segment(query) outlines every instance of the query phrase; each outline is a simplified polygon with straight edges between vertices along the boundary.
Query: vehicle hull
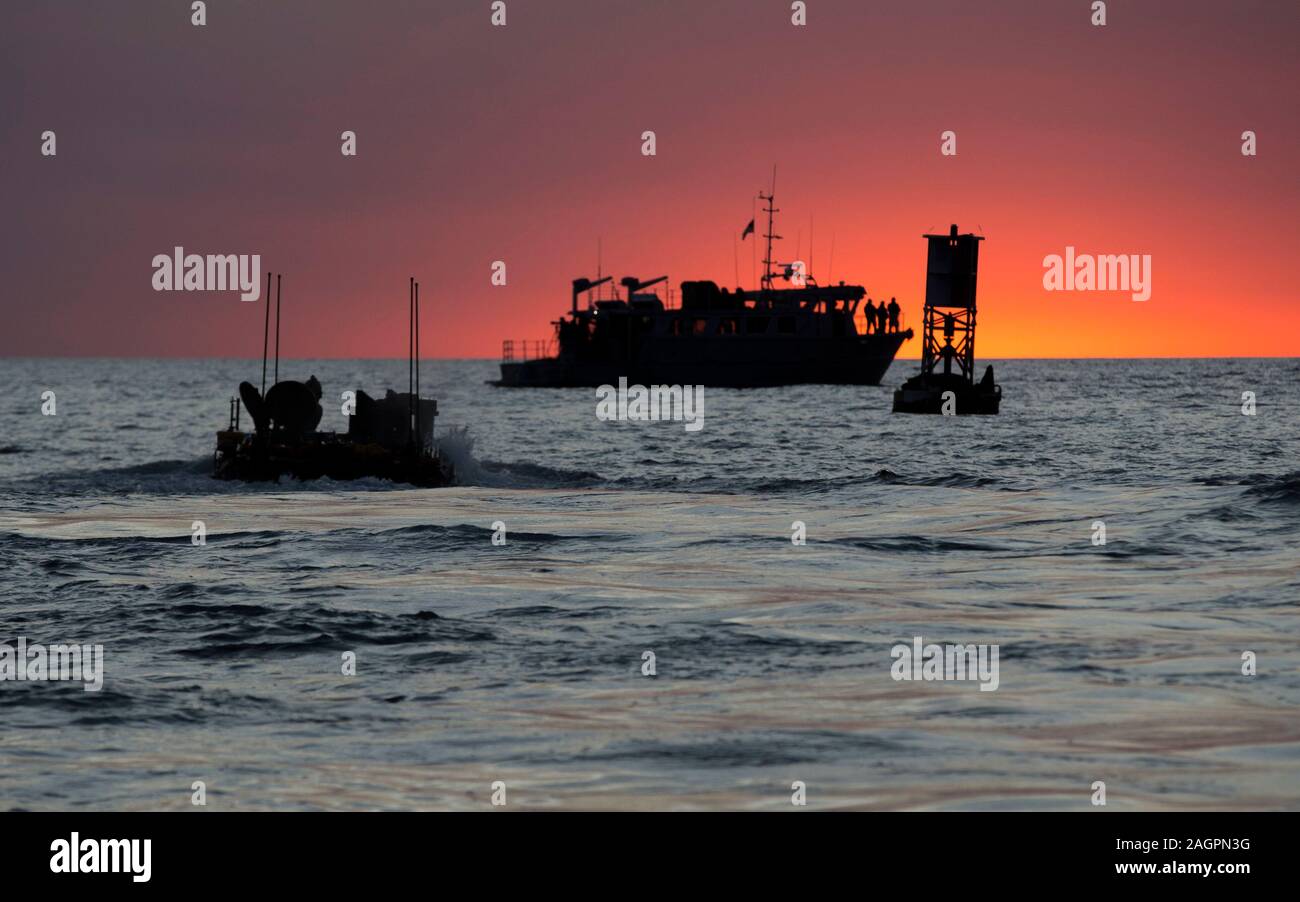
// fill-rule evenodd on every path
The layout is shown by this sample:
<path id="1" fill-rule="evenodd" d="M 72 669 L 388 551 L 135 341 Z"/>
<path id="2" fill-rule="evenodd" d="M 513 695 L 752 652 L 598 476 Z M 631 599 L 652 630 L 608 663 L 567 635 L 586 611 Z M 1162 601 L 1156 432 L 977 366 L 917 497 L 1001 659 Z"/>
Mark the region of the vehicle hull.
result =
<path id="1" fill-rule="evenodd" d="M 218 433 L 218 446 L 214 458 L 214 476 L 220 479 L 253 482 L 277 481 L 286 476 L 302 481 L 324 478 L 340 481 L 375 478 L 422 487 L 438 487 L 450 484 L 454 475 L 451 464 L 436 455 L 414 449 L 394 450 L 375 443 L 356 442 L 332 433 L 313 433 L 295 441 L 263 440 L 256 435 L 229 430 Z"/>

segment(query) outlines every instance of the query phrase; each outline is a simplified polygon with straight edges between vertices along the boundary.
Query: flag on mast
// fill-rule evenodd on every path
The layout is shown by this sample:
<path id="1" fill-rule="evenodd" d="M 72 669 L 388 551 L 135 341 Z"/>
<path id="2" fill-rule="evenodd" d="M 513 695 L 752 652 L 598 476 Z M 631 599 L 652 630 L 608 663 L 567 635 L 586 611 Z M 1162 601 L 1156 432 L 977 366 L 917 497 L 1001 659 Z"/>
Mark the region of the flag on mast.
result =
<path id="1" fill-rule="evenodd" d="M 754 232 L 755 224 L 755 220 L 752 218 L 741 234 L 741 240 L 743 241 L 746 237 Z"/>

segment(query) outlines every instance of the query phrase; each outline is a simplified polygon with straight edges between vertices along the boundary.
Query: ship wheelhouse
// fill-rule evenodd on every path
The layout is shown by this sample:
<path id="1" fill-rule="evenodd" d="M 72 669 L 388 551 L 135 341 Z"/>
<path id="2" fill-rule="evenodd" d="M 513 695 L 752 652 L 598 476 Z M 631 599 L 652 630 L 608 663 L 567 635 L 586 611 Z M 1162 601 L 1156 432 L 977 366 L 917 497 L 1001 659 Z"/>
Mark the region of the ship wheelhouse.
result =
<path id="1" fill-rule="evenodd" d="M 862 334 L 855 319 L 866 290 L 860 286 L 845 285 L 752 291 L 721 289 L 711 280 L 681 283 L 682 306 L 668 309 L 658 294 L 634 293 L 627 301 L 619 298 L 594 300 L 590 307 L 555 323 L 561 345 L 578 346 L 612 336 L 624 341 L 652 335 L 659 339 L 689 339 L 707 337 L 766 338 L 853 338 Z"/>

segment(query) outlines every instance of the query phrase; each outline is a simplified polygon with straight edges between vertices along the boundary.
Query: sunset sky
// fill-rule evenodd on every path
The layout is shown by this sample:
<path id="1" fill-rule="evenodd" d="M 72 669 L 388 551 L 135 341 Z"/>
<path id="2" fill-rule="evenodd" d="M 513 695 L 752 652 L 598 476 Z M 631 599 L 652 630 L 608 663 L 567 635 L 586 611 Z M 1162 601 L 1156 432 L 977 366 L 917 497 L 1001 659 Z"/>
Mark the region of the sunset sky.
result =
<path id="1" fill-rule="evenodd" d="M 991 357 L 1267 356 L 1300 354 L 1296 243 L 1300 237 L 1300 3 L 1113 0 L 1104 27 L 1090 25 L 1090 0 L 807 0 L 807 27 L 792 26 L 789 0 L 507 0 L 507 26 L 492 27 L 488 0 L 209 1 L 206 27 L 191 26 L 189 0 L 107 3 L 7 0 L 0 9 L 0 185 L 4 324 L 0 355 L 260 356 L 263 307 L 230 293 L 153 292 L 151 258 L 181 244 L 189 253 L 254 253 L 285 278 L 284 356 L 404 356 L 407 276 L 422 280 L 424 348 L 429 357 L 497 357 L 502 339 L 542 339 L 567 304 L 570 278 L 594 274 L 599 239 L 606 274 L 735 282 L 733 247 L 776 163 L 781 258 L 810 257 L 815 276 L 864 284 L 873 297 L 897 296 L 911 325 L 920 321 L 926 232 L 958 226 L 982 233 L 978 354 Z M 1045 292 L 1042 259 L 1070 245 L 1080 253 L 1151 255 L 1152 298 L 1135 304 L 1127 292 Z M 740 282 L 752 288 L 751 240 L 740 245 Z M 358 156 L 340 154 L 341 131 L 357 132 Z M 41 156 L 41 132 L 57 132 L 57 157 Z M 492 261 L 507 262 L 508 285 L 489 284 Z M 1242 156 L 1242 131 L 1258 133 L 1258 156 Z M 957 133 L 957 156 L 940 155 L 940 133 Z M 641 155 L 644 130 L 656 131 L 657 156 Z"/>

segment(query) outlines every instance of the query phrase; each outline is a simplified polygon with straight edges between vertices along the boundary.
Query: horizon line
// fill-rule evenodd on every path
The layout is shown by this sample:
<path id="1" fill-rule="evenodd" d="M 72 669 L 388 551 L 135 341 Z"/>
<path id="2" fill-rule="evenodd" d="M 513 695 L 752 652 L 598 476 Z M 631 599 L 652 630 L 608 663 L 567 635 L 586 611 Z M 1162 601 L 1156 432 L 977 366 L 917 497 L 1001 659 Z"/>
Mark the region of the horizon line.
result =
<path id="1" fill-rule="evenodd" d="M 1143 360 L 1300 360 L 1299 353 L 1294 355 L 1177 355 L 1155 356 L 1099 356 L 1077 355 L 1053 356 L 992 356 L 979 358 L 983 360 Z M 139 355 L 51 354 L 47 355 L 0 355 L 0 360 L 59 360 L 63 359 L 92 360 L 236 360 L 261 361 L 262 357 L 210 355 L 204 356 L 170 355 Z M 319 357 L 280 357 L 280 361 L 356 360 L 393 361 L 407 360 L 408 356 L 342 356 L 335 355 Z M 502 362 L 499 357 L 421 356 L 420 360 L 485 362 L 494 363 Z M 894 361 L 918 361 L 922 358 L 901 357 Z"/>

